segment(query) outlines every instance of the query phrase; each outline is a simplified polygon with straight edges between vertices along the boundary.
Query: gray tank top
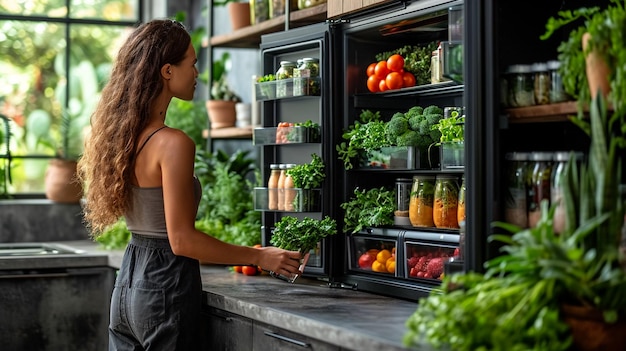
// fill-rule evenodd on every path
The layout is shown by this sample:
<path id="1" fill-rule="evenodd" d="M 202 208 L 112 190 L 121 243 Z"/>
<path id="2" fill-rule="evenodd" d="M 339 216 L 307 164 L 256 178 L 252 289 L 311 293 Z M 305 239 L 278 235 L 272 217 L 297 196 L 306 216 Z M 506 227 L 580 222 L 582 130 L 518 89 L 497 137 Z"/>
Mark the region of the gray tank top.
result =
<path id="1" fill-rule="evenodd" d="M 132 186 L 131 193 L 131 202 L 128 211 L 125 213 L 125 217 L 128 230 L 135 234 L 156 238 L 167 238 L 167 234 L 162 187 L 144 187 Z M 196 209 L 197 210 L 201 197 L 201 184 L 195 175 L 192 180 L 194 183 L 194 194 Z M 144 142 L 136 154 L 138 155 L 148 141 L 155 133 L 164 128 L 164 126 L 154 131 Z"/>

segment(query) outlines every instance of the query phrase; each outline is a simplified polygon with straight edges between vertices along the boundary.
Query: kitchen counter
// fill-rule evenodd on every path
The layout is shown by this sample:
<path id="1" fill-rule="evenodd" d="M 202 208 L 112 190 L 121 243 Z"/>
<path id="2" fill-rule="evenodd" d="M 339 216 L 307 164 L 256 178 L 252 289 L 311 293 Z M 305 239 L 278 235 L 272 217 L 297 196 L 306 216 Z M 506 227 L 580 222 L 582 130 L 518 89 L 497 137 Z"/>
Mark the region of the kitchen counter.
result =
<path id="1" fill-rule="evenodd" d="M 204 301 L 207 305 L 316 339 L 339 346 L 346 350 L 356 350 L 363 351 L 372 350 L 381 351 L 407 350 L 402 346 L 402 339 L 406 331 L 405 322 L 417 307 L 416 303 L 348 289 L 328 287 L 326 282 L 302 277 L 292 284 L 265 274 L 257 276 L 247 276 L 230 271 L 227 267 L 219 265 L 202 265 L 201 269 L 204 295 Z M 88 241 L 71 241 L 64 244 L 79 249 L 96 253 L 109 252 L 109 266 L 119 267 L 122 255 L 122 251 L 105 251 L 95 243 Z"/>

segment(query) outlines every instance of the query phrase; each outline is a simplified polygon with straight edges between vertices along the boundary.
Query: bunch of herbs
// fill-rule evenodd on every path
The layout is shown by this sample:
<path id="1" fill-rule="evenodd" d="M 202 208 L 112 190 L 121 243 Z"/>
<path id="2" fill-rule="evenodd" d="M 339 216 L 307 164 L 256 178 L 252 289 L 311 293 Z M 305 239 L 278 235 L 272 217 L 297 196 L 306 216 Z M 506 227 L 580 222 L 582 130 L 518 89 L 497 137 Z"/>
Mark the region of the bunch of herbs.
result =
<path id="1" fill-rule="evenodd" d="M 354 191 L 354 196 L 348 201 L 341 204 L 341 208 L 345 210 L 344 219 L 344 226 L 343 231 L 346 233 L 356 233 L 367 227 L 373 227 L 389 225 L 393 225 L 394 221 L 393 216 L 395 209 L 395 191 L 382 188 L 373 188 L 368 190 L 356 188 Z"/>
<path id="2" fill-rule="evenodd" d="M 313 189 L 321 187 L 321 185 L 326 176 L 325 171 L 325 165 L 320 156 L 315 153 L 311 155 L 312 159 L 310 163 L 306 164 L 298 164 L 286 171 L 287 175 L 292 177 L 295 188 L 308 189 Z"/>
<path id="3" fill-rule="evenodd" d="M 274 246 L 284 249 L 294 251 L 298 251 L 304 254 L 315 248 L 318 242 L 324 238 L 337 233 L 336 222 L 335 220 L 327 216 L 320 220 L 306 217 L 302 219 L 290 216 L 283 216 L 280 221 L 276 223 L 270 242 Z"/>
<path id="4" fill-rule="evenodd" d="M 348 142 L 342 142 L 336 147 L 339 157 L 344 162 L 344 168 L 348 170 L 353 168 L 353 161 L 359 157 L 362 150 L 368 150 L 377 149 L 390 145 L 386 138 L 385 129 L 386 123 L 381 120 L 381 116 L 379 111 L 374 112 L 370 110 L 362 110 L 358 120 L 348 127 L 348 131 L 344 132 L 342 138 Z"/>

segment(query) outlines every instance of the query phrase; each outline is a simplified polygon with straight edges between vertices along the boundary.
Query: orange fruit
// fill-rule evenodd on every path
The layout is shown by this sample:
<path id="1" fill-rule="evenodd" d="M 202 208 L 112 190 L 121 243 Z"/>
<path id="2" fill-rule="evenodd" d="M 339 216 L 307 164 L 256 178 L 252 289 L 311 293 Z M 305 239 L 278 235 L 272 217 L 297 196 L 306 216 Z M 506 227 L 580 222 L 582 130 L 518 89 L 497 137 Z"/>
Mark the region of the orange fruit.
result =
<path id="1" fill-rule="evenodd" d="M 372 265 L 372 271 L 377 272 L 382 272 L 386 273 L 387 271 L 385 264 L 378 261 L 374 261 Z"/>
<path id="2" fill-rule="evenodd" d="M 256 266 L 243 266 L 242 268 L 242 272 L 244 275 L 253 276 L 257 275 L 259 273 Z"/>
<path id="3" fill-rule="evenodd" d="M 233 266 L 233 270 L 238 273 L 242 273 L 242 266 Z"/>
<path id="4" fill-rule="evenodd" d="M 403 57 L 401 55 L 397 54 L 392 54 L 387 60 L 387 68 L 391 71 L 395 72 L 399 72 L 403 70 L 405 61 Z"/>
<path id="5" fill-rule="evenodd" d="M 405 71 L 402 76 L 403 78 L 403 87 L 411 87 L 415 86 L 416 82 L 416 78 L 415 77 L 411 72 Z"/>
<path id="6" fill-rule="evenodd" d="M 381 263 L 383 264 L 387 264 L 386 263 L 389 258 L 391 258 L 391 253 L 389 250 L 385 249 L 382 249 L 377 255 L 376 260 Z"/>
<path id="7" fill-rule="evenodd" d="M 378 78 L 382 80 L 384 80 L 389 72 L 389 70 L 387 66 L 387 61 L 379 61 L 376 65 L 374 69 L 374 75 Z"/>
<path id="8" fill-rule="evenodd" d="M 395 273 L 396 263 L 394 258 L 392 257 L 387 261 L 385 267 L 386 265 L 387 272 L 392 273 L 392 274 Z"/>
<path id="9" fill-rule="evenodd" d="M 372 62 L 367 68 L 366 72 L 368 77 L 374 75 L 375 71 L 375 69 L 377 62 Z"/>
<path id="10" fill-rule="evenodd" d="M 367 82 L 367 86 L 369 91 L 373 93 L 378 92 L 380 91 L 379 87 L 379 83 L 381 80 L 374 75 L 372 75 L 368 77 Z"/>
<path id="11" fill-rule="evenodd" d="M 399 89 L 403 87 L 404 83 L 402 74 L 398 72 L 390 72 L 386 77 L 385 79 L 386 85 L 389 90 Z"/>
<path id="12" fill-rule="evenodd" d="M 386 84 L 386 80 L 385 79 L 381 79 L 379 83 L 379 91 L 382 92 L 389 90 Z"/>

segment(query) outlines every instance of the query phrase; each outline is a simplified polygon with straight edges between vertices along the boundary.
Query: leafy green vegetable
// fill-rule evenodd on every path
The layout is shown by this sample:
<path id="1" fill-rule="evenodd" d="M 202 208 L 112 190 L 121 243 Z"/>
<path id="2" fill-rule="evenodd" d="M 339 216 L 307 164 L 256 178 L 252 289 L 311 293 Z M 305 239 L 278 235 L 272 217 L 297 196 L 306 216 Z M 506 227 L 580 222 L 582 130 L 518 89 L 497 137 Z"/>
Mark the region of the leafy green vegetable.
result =
<path id="1" fill-rule="evenodd" d="M 432 52 L 438 48 L 438 42 L 432 42 L 427 44 L 418 46 L 412 45 L 407 45 L 393 51 L 382 52 L 375 55 L 376 61 L 387 60 L 392 54 L 400 54 L 404 59 L 404 69 L 414 74 L 416 81 L 416 85 L 430 84 L 431 80 L 431 64 Z"/>
<path id="2" fill-rule="evenodd" d="M 320 156 L 314 153 L 311 161 L 309 164 L 298 164 L 286 171 L 286 173 L 292 177 L 295 188 L 310 189 L 319 188 L 326 176 L 325 171 L 325 166 Z"/>
<path id="3" fill-rule="evenodd" d="M 364 150 L 377 149 L 386 146 L 391 146 L 387 141 L 385 129 L 385 122 L 381 120 L 380 112 L 373 112 L 370 110 L 363 110 L 360 115 L 358 120 L 349 127 L 348 131 L 343 134 L 342 138 L 349 142 L 343 142 L 336 146 L 339 157 L 344 163 L 345 170 L 353 169 L 353 162 L 359 155 L 359 151 Z"/>
<path id="4" fill-rule="evenodd" d="M 298 251 L 304 254 L 315 248 L 318 242 L 326 237 L 337 233 L 336 221 L 330 217 L 326 216 L 321 220 L 312 219 L 307 217 L 300 220 L 291 216 L 284 216 L 276 225 L 271 238 L 270 243 L 274 246 L 288 250 L 294 251 Z"/>
<path id="5" fill-rule="evenodd" d="M 257 78 L 257 82 L 261 83 L 262 82 L 275 81 L 276 79 L 275 75 L 273 74 L 268 74 Z"/>
<path id="6" fill-rule="evenodd" d="M 126 247 L 129 242 L 131 238 L 131 232 L 127 228 L 126 223 L 124 218 L 122 216 L 117 222 L 110 226 L 94 240 L 97 242 L 107 250 L 113 250 L 122 249 Z"/>
<path id="7" fill-rule="evenodd" d="M 343 231 L 346 233 L 356 233 L 367 227 L 390 225 L 394 224 L 393 215 L 395 208 L 395 192 L 382 187 L 365 190 L 361 190 L 357 188 L 354 191 L 354 196 L 347 202 L 340 204 L 341 208 L 345 210 Z"/>
<path id="8" fill-rule="evenodd" d="M 461 116 L 453 116 L 439 120 L 440 121 L 431 127 L 434 130 L 438 130 L 441 134 L 440 143 L 447 142 L 459 142 L 464 141 L 464 129 L 465 115 Z"/>
<path id="9" fill-rule="evenodd" d="M 309 133 L 309 138 L 313 141 L 319 140 L 320 134 L 320 128 L 319 124 L 311 121 L 312 120 L 308 120 L 302 123 L 295 123 L 294 126 L 307 128 L 307 132 Z M 300 136 L 297 128 L 292 128 L 290 132 L 287 135 L 287 140 L 292 141 L 297 140 Z"/>

